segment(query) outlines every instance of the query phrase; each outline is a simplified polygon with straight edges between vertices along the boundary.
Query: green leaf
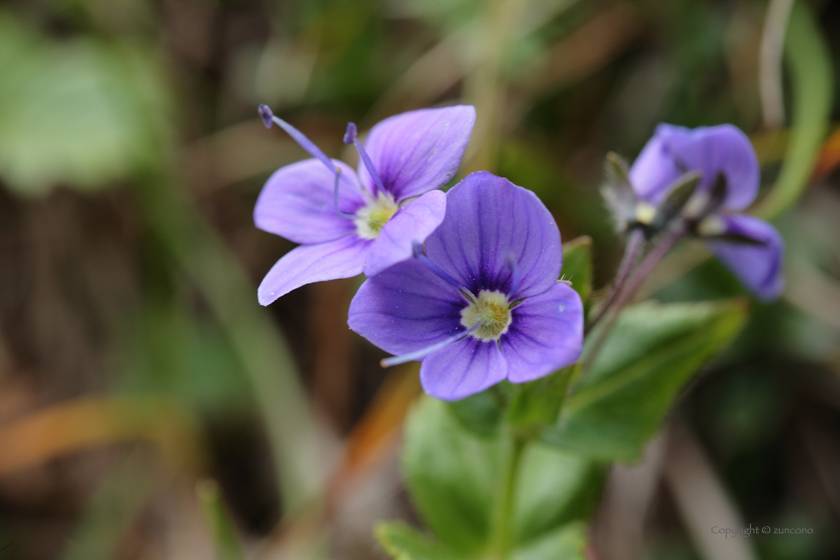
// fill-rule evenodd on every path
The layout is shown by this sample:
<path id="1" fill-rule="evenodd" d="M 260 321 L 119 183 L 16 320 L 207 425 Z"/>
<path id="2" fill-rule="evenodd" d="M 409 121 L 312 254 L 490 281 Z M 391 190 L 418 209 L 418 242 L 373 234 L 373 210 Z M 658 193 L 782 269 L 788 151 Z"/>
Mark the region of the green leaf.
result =
<path id="1" fill-rule="evenodd" d="M 541 428 L 546 425 L 554 423 L 566 396 L 566 392 L 569 382 L 575 375 L 579 364 L 575 364 L 534 381 L 517 386 L 517 390 L 510 403 L 508 411 L 508 423 L 515 429 L 528 431 Z"/>
<path id="2" fill-rule="evenodd" d="M 480 436 L 491 437 L 497 434 L 503 418 L 503 400 L 508 399 L 502 392 L 502 384 L 457 401 L 447 402 L 450 411 L 463 427 Z"/>
<path id="3" fill-rule="evenodd" d="M 500 445 L 497 438 L 480 437 L 461 426 L 446 403 L 424 396 L 410 413 L 407 423 L 403 461 L 408 488 L 414 503 L 424 520 L 440 541 L 452 549 L 462 553 L 476 554 L 485 549 L 489 540 L 490 514 L 500 475 Z M 600 469 L 587 461 L 544 445 L 532 444 L 524 450 L 517 486 L 517 500 L 514 511 L 514 533 L 518 543 L 529 541 L 571 520 L 582 518 L 590 512 L 600 475 Z"/>
<path id="4" fill-rule="evenodd" d="M 409 491 L 417 508 L 428 525 L 441 540 L 460 550 L 477 551 L 485 544 L 489 531 L 489 513 L 491 509 L 497 472 L 497 451 L 495 440 L 482 439 L 466 431 L 448 410 L 443 402 L 425 396 L 411 412 L 407 420 L 405 447 L 403 454 L 404 470 Z"/>
<path id="5" fill-rule="evenodd" d="M 739 332 L 745 317 L 744 303 L 738 301 L 663 305 L 651 302 L 638 305 L 624 311 L 595 361 L 586 370 L 579 385 L 573 389 L 564 406 L 559 424 L 543 432 L 542 441 L 599 459 L 614 460 L 633 460 L 639 456 L 645 443 L 655 432 L 682 387 L 703 364 L 727 346 Z"/>
<path id="6" fill-rule="evenodd" d="M 378 524 L 375 530 L 377 540 L 387 553 L 397 560 L 465 560 L 464 556 L 449 549 L 409 526 L 400 522 L 384 522 Z"/>
<path id="7" fill-rule="evenodd" d="M 599 498 L 604 475 L 603 468 L 576 455 L 564 452 L 553 447 L 536 442 L 526 448 L 520 468 L 516 489 L 516 504 L 514 510 L 514 534 L 516 543 L 528 543 L 572 521 L 585 519 L 590 516 Z"/>
<path id="8" fill-rule="evenodd" d="M 792 9 L 785 42 L 785 57 L 790 70 L 792 90 L 792 130 L 790 142 L 783 165 L 775 186 L 764 199 L 756 212 L 757 216 L 770 220 L 780 215 L 797 201 L 807 185 L 816 159 L 827 131 L 831 114 L 833 82 L 833 72 L 831 58 L 826 40 L 806 2 L 796 2 Z"/>
<path id="9" fill-rule="evenodd" d="M 161 141 L 166 129 L 166 87 L 157 61 L 140 49 L 116 43 L 75 38 L 59 42 L 50 40 L 34 32 L 23 21 L 0 11 L 0 60 L 0 168 L 0 175 L 9 187 L 22 194 L 36 195 L 45 193 L 58 183 L 81 189 L 100 188 L 126 176 L 159 158 Z"/>
<path id="10" fill-rule="evenodd" d="M 586 560 L 585 548 L 587 541 L 584 523 L 574 523 L 546 535 L 532 543 L 515 551 L 512 557 L 516 560 Z"/>
<path id="11" fill-rule="evenodd" d="M 562 278 L 571 282 L 573 287 L 579 294 L 586 308 L 588 309 L 588 302 L 592 289 L 592 239 L 587 236 L 581 236 L 563 244 L 563 259 Z"/>

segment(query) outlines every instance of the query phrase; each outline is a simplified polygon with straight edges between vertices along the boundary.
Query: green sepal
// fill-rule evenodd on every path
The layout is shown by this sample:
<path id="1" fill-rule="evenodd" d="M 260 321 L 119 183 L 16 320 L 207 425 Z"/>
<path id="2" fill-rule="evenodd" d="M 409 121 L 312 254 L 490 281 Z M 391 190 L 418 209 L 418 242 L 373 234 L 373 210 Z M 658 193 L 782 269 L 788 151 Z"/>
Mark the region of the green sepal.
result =
<path id="1" fill-rule="evenodd" d="M 610 210 L 618 230 L 624 233 L 635 221 L 635 209 L 637 201 L 636 196 L 629 178 L 629 167 L 626 161 L 614 152 L 609 152 L 605 159 L 605 178 L 601 191 L 607 205 Z"/>
<path id="2" fill-rule="evenodd" d="M 654 222 L 654 226 L 657 231 L 660 230 L 670 223 L 670 221 L 678 215 L 695 192 L 702 176 L 699 172 L 693 171 L 680 176 L 668 189 L 668 193 L 665 198 L 658 206 Z"/>

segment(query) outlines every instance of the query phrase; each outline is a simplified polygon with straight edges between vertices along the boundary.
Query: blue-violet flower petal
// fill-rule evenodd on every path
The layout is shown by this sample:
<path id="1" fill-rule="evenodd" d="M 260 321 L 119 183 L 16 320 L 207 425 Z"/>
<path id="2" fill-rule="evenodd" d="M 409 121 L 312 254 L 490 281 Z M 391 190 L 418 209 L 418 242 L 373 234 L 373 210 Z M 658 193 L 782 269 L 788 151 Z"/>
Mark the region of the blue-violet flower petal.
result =
<path id="1" fill-rule="evenodd" d="M 351 329 L 392 354 L 411 354 L 453 339 L 456 340 L 422 357 L 421 381 L 426 392 L 440 399 L 456 400 L 481 391 L 504 379 L 519 383 L 537 378 L 578 361 L 582 349 L 583 311 L 581 300 L 575 291 L 558 281 L 562 262 L 562 249 L 559 232 L 551 214 L 533 193 L 487 172 L 473 173 L 448 192 L 444 222 L 425 240 L 426 257 L 459 284 L 444 280 L 418 258 L 404 260 L 367 279 L 351 302 L 348 322 Z M 511 294 L 514 270 L 519 270 L 520 284 Z M 458 285 L 470 292 L 465 297 Z"/>
<path id="2" fill-rule="evenodd" d="M 475 120 L 475 109 L 471 106 L 455 106 L 442 108 L 417 110 L 389 117 L 373 127 L 367 137 L 364 146 L 386 189 L 398 202 L 421 195 L 442 186 L 453 177 L 459 166 L 470 137 Z M 361 182 L 375 193 L 374 183 L 364 164 L 360 162 L 358 169 Z"/>
<path id="3" fill-rule="evenodd" d="M 703 175 L 697 190 L 701 192 L 711 190 L 718 173 L 723 173 L 727 183 L 727 194 L 722 206 L 726 210 L 743 210 L 753 202 L 757 194 L 760 180 L 759 164 L 752 145 L 744 133 L 736 127 L 728 124 L 692 129 L 661 123 L 630 169 L 630 180 L 639 198 L 655 205 L 662 201 L 670 185 L 679 177 L 688 171 L 700 171 Z"/>
<path id="4" fill-rule="evenodd" d="M 774 227 L 764 221 L 754 217 L 745 215 L 728 215 L 720 218 L 723 223 L 723 233 L 753 239 L 757 244 L 745 244 L 722 241 L 709 241 L 708 245 L 716 255 L 741 281 L 759 300 L 768 301 L 778 298 L 784 287 L 783 265 L 784 243 L 782 238 Z"/>

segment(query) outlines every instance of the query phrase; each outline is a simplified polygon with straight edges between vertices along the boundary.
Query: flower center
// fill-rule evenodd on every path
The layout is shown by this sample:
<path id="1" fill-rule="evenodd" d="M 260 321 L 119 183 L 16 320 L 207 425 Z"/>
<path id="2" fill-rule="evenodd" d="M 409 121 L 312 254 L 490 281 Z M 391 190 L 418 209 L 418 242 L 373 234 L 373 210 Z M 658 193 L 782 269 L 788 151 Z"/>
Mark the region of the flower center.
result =
<path id="1" fill-rule="evenodd" d="M 392 218 L 399 208 L 391 194 L 380 191 L 377 195 L 376 199 L 372 201 L 367 205 L 358 210 L 354 221 L 356 225 L 359 236 L 365 239 L 373 239 L 377 238 L 385 224 Z"/>
<path id="2" fill-rule="evenodd" d="M 480 324 L 470 335 L 482 341 L 489 341 L 498 340 L 508 329 L 511 323 L 511 311 L 507 296 L 499 291 L 480 290 L 477 299 L 461 311 L 461 324 L 469 329 Z"/>

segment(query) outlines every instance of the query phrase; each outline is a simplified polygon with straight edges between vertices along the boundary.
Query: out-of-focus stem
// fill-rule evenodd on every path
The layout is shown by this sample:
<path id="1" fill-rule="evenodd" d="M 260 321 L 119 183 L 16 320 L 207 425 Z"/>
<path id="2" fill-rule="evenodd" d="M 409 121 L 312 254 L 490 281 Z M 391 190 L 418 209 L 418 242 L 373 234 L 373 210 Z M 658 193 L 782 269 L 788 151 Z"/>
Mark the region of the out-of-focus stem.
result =
<path id="1" fill-rule="evenodd" d="M 516 486 L 522 456 L 526 443 L 525 439 L 514 433 L 509 433 L 503 438 L 501 453 L 502 457 L 501 464 L 501 481 L 495 501 L 492 522 L 492 552 L 494 560 L 504 560 L 508 557 L 513 543 L 512 526 Z"/>
<path id="2" fill-rule="evenodd" d="M 790 69 L 792 96 L 791 136 L 784 163 L 774 187 L 752 212 L 757 216 L 768 221 L 776 218 L 796 203 L 807 185 L 830 121 L 833 90 L 833 71 L 831 65 L 831 57 L 826 40 L 807 3 L 797 2 L 792 8 L 787 30 L 784 53 Z"/>
<path id="3" fill-rule="evenodd" d="M 635 294 L 646 279 L 662 259 L 686 234 L 686 229 L 684 225 L 679 225 L 673 230 L 649 253 L 627 281 L 625 287 L 621 292 L 615 304 L 615 309 L 617 313 L 626 305 Z"/>
<path id="4" fill-rule="evenodd" d="M 616 322 L 623 307 L 627 305 L 646 279 L 662 259 L 686 234 L 686 225 L 681 223 L 669 233 L 665 237 L 643 260 L 628 279 L 616 298 L 611 315 L 608 321 L 598 334 L 598 338 L 588 349 L 584 360 L 588 363 L 592 363 Z"/>
<path id="5" fill-rule="evenodd" d="M 607 297 L 598 310 L 594 317 L 589 321 L 584 330 L 584 334 L 588 334 L 594 327 L 606 314 L 616 300 L 629 276 L 639 256 L 644 243 L 644 235 L 642 231 L 638 229 L 634 229 L 631 233 L 626 244 L 624 253 L 617 272 L 615 280 Z"/>
<path id="6" fill-rule="evenodd" d="M 759 83 L 764 125 L 770 129 L 780 128 L 784 123 L 785 118 L 784 109 L 782 75 L 782 58 L 785 34 L 794 0 L 771 0 L 768 6 L 761 42 L 759 67 L 760 73 Z"/>
<path id="7" fill-rule="evenodd" d="M 722 540 L 710 532 L 709 521 L 713 520 L 720 527 L 744 527 L 744 521 L 733 500 L 729 495 L 705 452 L 694 436 L 682 422 L 672 422 L 664 468 L 664 479 L 670 490 L 687 532 L 695 544 L 698 557 L 707 560 L 726 558 L 732 560 L 755 560 L 759 558 L 747 534 L 740 538 Z"/>

